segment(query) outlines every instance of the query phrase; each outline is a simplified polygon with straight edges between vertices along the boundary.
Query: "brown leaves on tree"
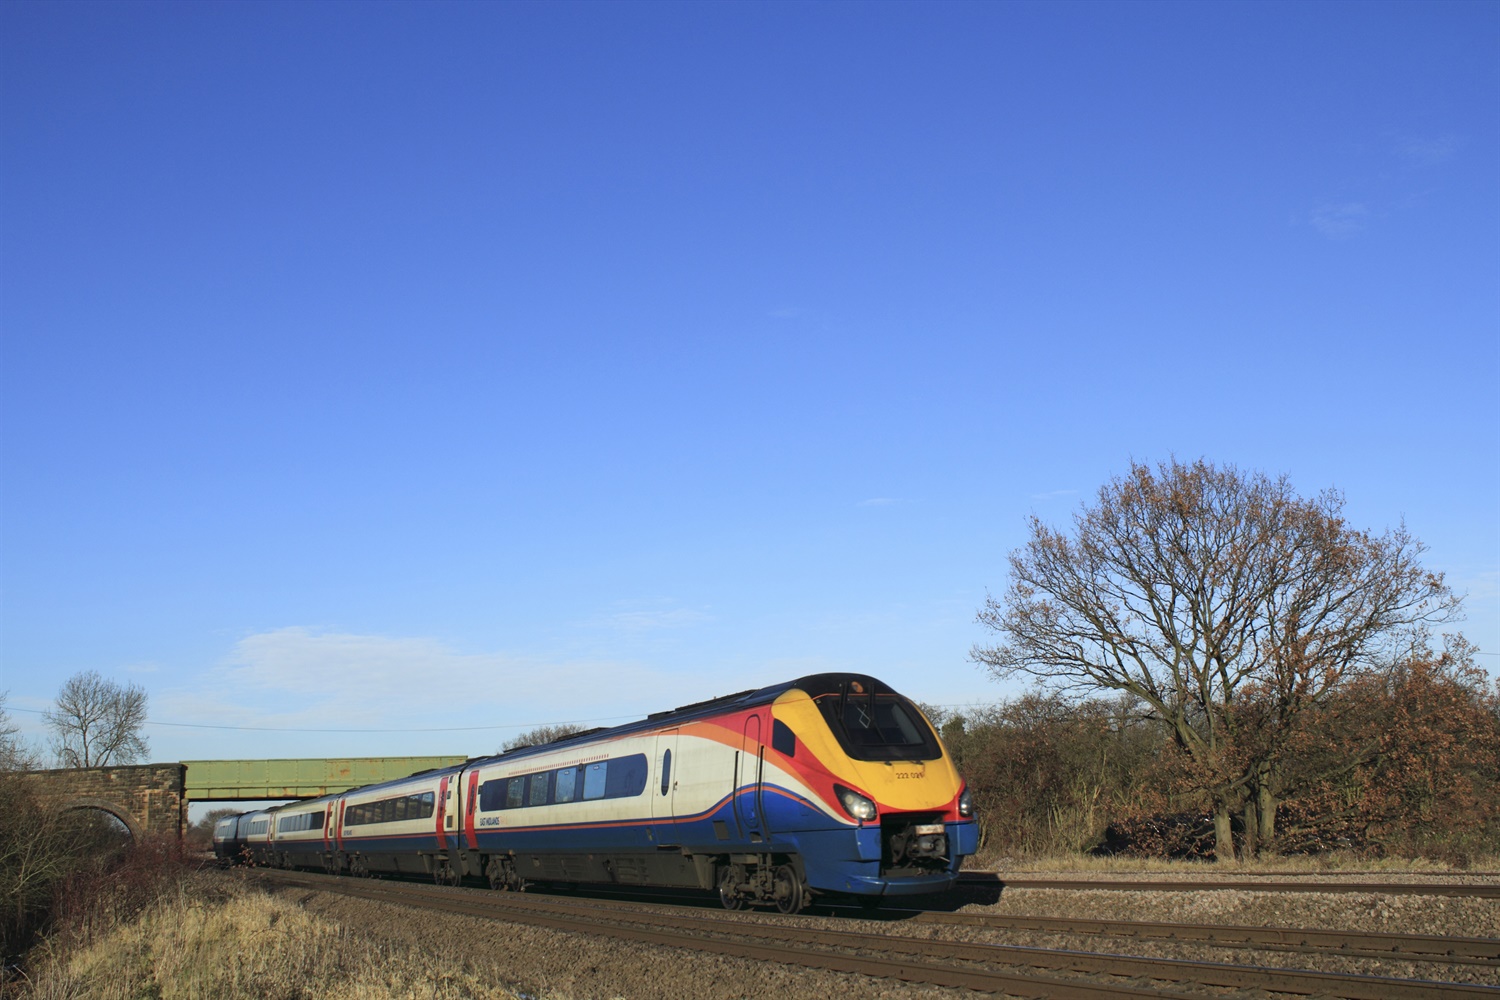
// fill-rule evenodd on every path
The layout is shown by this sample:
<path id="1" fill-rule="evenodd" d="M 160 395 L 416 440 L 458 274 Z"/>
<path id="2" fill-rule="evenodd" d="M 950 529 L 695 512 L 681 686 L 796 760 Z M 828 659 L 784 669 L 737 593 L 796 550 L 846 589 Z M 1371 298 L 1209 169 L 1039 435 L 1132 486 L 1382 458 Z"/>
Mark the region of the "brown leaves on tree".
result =
<path id="1" fill-rule="evenodd" d="M 1028 542 L 1009 556 L 1011 582 L 1002 600 L 988 598 L 977 619 L 1000 636 L 999 645 L 974 647 L 973 657 L 999 677 L 1029 674 L 1062 693 L 1119 691 L 1140 699 L 1186 755 L 1192 788 L 1210 800 L 1218 857 L 1233 858 L 1232 815 L 1242 811 L 1247 849 L 1276 836 L 1277 791 L 1286 782 L 1281 770 L 1303 715 L 1354 676 L 1383 660 L 1414 628 L 1455 617 L 1460 602 L 1441 578 L 1419 565 L 1423 546 L 1402 527 L 1377 535 L 1353 529 L 1343 520 L 1343 497 L 1331 489 L 1309 499 L 1298 495 L 1287 481 L 1204 462 L 1172 462 L 1155 467 L 1139 464 L 1102 487 L 1095 502 L 1077 512 L 1071 533 L 1058 531 L 1032 518 Z"/>

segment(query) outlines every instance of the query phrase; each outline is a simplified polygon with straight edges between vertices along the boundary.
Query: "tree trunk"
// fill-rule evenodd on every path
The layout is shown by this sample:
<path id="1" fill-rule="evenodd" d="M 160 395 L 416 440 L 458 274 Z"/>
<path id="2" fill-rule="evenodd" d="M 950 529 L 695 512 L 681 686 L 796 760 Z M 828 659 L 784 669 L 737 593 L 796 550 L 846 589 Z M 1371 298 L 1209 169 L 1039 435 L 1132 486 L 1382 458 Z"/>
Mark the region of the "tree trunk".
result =
<path id="1" fill-rule="evenodd" d="M 1257 790 L 1259 821 L 1259 839 L 1261 843 L 1268 846 L 1273 842 L 1276 835 L 1275 816 L 1277 805 L 1277 798 L 1268 783 L 1261 783 Z"/>
<path id="2" fill-rule="evenodd" d="M 1257 838 L 1260 828 L 1257 796 L 1248 796 L 1245 801 L 1243 808 L 1243 845 L 1242 856 L 1247 860 L 1257 856 L 1259 847 Z"/>
<path id="3" fill-rule="evenodd" d="M 1214 804 L 1215 859 L 1219 863 L 1233 862 L 1235 858 L 1230 811 L 1228 802 L 1219 801 Z"/>

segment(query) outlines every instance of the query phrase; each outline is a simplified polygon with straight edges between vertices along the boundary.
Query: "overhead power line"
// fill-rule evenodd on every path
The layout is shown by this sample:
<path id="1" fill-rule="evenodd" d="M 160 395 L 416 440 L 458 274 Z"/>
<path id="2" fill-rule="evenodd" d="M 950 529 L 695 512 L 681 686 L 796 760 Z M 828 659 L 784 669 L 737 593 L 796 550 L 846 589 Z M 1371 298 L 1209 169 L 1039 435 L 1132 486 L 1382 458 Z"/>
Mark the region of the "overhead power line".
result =
<path id="1" fill-rule="evenodd" d="M 147 720 L 144 724 L 150 726 L 235 731 L 276 732 L 320 734 L 383 734 L 480 731 L 535 728 L 546 725 L 567 725 L 640 718 L 644 715 L 638 714 L 544 723 L 525 723 L 479 726 L 447 726 L 408 728 L 310 728 L 200 724 Z M 37 715 L 45 714 L 45 710 L 8 707 L 6 712 L 20 712 Z"/>

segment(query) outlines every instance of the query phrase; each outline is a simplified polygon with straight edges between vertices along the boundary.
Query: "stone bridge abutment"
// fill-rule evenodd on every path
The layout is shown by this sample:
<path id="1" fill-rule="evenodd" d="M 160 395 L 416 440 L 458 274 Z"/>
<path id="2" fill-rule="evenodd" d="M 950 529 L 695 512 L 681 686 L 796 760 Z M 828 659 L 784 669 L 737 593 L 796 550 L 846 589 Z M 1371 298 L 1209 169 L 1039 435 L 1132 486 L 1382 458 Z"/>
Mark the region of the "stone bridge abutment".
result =
<path id="1" fill-rule="evenodd" d="M 24 772 L 37 795 L 57 810 L 98 809 L 116 817 L 127 827 L 133 839 L 167 835 L 181 839 L 187 828 L 186 766 L 179 763 L 60 769 Z"/>

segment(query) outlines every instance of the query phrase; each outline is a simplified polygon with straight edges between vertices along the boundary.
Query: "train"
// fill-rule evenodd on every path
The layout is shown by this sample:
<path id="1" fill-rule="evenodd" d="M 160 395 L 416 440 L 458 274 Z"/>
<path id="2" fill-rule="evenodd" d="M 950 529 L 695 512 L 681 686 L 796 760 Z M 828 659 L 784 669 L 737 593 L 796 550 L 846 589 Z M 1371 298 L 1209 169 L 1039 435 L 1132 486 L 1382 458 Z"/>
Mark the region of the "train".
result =
<path id="1" fill-rule="evenodd" d="M 484 879 L 494 889 L 522 891 L 530 885 L 606 884 L 714 890 L 727 910 L 759 905 L 794 914 L 822 896 L 852 896 L 875 906 L 884 898 L 944 892 L 955 884 L 962 861 L 978 848 L 978 829 L 969 792 L 933 726 L 914 703 L 874 677 L 851 673 L 823 673 L 657 713 L 637 722 L 585 732 L 396 779 L 222 819 L 213 832 L 215 854 L 226 860 L 355 876 L 420 875 L 448 884 Z"/>

